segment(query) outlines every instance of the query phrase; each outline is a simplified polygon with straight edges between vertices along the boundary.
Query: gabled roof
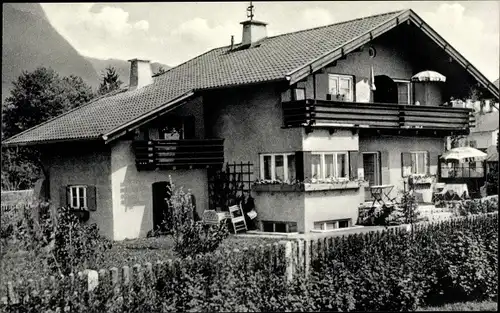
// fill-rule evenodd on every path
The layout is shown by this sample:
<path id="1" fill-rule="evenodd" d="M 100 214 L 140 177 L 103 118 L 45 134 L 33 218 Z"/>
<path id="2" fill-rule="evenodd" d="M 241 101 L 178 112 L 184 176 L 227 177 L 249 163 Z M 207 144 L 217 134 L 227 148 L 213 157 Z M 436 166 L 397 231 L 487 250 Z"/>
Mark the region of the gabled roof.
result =
<path id="1" fill-rule="evenodd" d="M 152 84 L 137 90 L 123 92 L 96 100 L 7 139 L 3 144 L 8 145 L 30 144 L 82 139 L 99 139 L 110 140 L 124 129 L 161 111 L 169 110 L 183 100 L 202 90 L 274 81 L 287 81 L 292 84 L 328 64 L 395 27 L 406 20 L 411 20 L 456 59 L 477 79 L 498 98 L 498 89 L 429 27 L 410 9 L 371 16 L 311 29 L 265 38 L 249 49 L 229 51 L 229 46 L 214 49 L 175 67 L 156 77 Z"/>
<path id="2" fill-rule="evenodd" d="M 471 129 L 472 134 L 473 133 L 482 132 L 490 132 L 499 129 L 499 112 L 497 111 L 492 111 L 494 112 L 479 114 L 481 113 L 475 113 L 475 127 Z"/>

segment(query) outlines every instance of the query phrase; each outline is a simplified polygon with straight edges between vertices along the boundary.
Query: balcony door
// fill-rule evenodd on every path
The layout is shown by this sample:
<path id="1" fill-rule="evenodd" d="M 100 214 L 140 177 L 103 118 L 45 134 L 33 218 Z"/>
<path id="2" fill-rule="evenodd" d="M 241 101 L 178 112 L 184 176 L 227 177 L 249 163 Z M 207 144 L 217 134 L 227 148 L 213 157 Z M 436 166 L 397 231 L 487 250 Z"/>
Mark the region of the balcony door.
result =
<path id="1" fill-rule="evenodd" d="M 397 84 L 394 80 L 389 77 L 385 75 L 379 75 L 374 77 L 375 85 L 376 89 L 373 94 L 374 98 L 374 102 L 379 103 L 389 103 L 398 104 L 398 89 Z"/>
<path id="2" fill-rule="evenodd" d="M 369 184 L 369 186 L 380 185 L 381 183 L 381 175 L 380 158 L 380 154 L 377 152 L 363 152 L 362 155 L 364 178 Z M 365 200 L 371 200 L 371 194 L 369 188 L 366 188 L 365 193 Z"/>

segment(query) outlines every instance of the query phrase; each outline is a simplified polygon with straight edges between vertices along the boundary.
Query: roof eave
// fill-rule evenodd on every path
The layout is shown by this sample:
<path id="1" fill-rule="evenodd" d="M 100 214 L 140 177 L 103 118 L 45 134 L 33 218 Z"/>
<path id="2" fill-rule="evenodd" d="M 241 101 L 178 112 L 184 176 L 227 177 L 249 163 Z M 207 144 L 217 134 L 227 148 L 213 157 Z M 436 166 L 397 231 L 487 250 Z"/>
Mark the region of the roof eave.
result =
<path id="1" fill-rule="evenodd" d="M 395 17 L 380 24 L 369 31 L 345 43 L 338 48 L 288 73 L 286 76 L 290 83 L 292 85 L 306 77 L 310 74 L 320 69 L 337 60 L 343 56 L 357 49 L 364 44 L 368 43 L 374 39 L 409 19 L 412 10 L 405 10 Z"/>
<path id="2" fill-rule="evenodd" d="M 400 24 L 409 20 L 416 25 L 439 46 L 462 66 L 495 97 L 499 100 L 499 89 L 469 62 L 456 50 L 448 43 L 435 31 L 418 16 L 415 12 L 411 10 L 406 10 L 389 20 L 373 28 L 364 34 L 357 37 L 334 50 L 286 74 L 286 79 L 289 80 L 290 85 L 294 84 L 345 55 L 357 49 L 364 44 L 368 43 L 375 38 L 398 26 Z"/>
<path id="3" fill-rule="evenodd" d="M 135 129 L 149 122 L 154 119 L 173 110 L 178 107 L 183 105 L 185 101 L 189 99 L 195 95 L 195 91 L 190 91 L 185 93 L 179 97 L 147 113 L 112 130 L 105 134 L 101 137 L 104 141 L 107 144 L 117 139 Z"/>
<path id="4" fill-rule="evenodd" d="M 18 147 L 37 146 L 55 144 L 59 143 L 78 142 L 91 142 L 93 141 L 98 142 L 102 142 L 102 138 L 100 137 L 88 137 L 86 138 L 70 138 L 50 140 L 25 141 L 23 142 L 2 142 L 1 146 L 5 148 Z"/>

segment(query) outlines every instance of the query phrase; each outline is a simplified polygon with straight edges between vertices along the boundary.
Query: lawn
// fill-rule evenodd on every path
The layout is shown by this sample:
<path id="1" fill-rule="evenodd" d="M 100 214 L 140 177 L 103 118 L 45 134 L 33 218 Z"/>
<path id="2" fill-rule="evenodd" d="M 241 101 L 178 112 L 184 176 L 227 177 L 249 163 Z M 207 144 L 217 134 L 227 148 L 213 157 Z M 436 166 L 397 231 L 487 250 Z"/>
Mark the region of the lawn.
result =
<path id="1" fill-rule="evenodd" d="M 144 238 L 114 242 L 113 247 L 107 251 L 103 261 L 99 264 L 97 269 L 115 267 L 119 268 L 125 265 L 132 266 L 136 264 L 143 264 L 147 262 L 154 263 L 159 260 L 173 259 L 176 257 L 173 250 L 174 243 L 172 237 L 167 236 L 163 237 Z M 33 252 L 27 251 L 19 251 L 14 245 L 9 245 L 2 253 L 2 259 L 0 271 L 0 277 L 2 277 L 2 281 L 16 280 L 37 279 L 51 275 L 39 258 Z M 282 239 L 264 238 L 244 238 L 231 235 L 224 240 L 219 249 L 241 249 L 246 246 L 246 247 L 277 242 Z"/>

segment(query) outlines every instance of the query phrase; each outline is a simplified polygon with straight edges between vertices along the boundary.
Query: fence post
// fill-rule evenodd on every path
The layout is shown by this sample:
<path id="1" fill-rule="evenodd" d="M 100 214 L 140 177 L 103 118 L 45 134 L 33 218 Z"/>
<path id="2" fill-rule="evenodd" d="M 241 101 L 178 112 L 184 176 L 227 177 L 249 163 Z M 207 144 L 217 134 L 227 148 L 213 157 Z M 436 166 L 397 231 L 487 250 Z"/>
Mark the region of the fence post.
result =
<path id="1" fill-rule="evenodd" d="M 83 272 L 87 274 L 87 290 L 89 291 L 93 291 L 97 286 L 99 282 L 98 273 L 97 271 L 93 270 L 88 270 L 88 269 Z"/>
<path id="2" fill-rule="evenodd" d="M 311 261 L 311 240 L 304 240 L 304 248 L 305 266 L 305 276 L 307 277 L 309 274 L 310 265 Z"/>
<path id="3" fill-rule="evenodd" d="M 291 282 L 293 278 L 294 270 L 293 250 L 292 243 L 291 241 L 282 241 L 280 242 L 283 246 L 283 243 L 285 248 L 284 251 L 284 257 L 286 269 L 285 272 L 287 282 Z"/>

